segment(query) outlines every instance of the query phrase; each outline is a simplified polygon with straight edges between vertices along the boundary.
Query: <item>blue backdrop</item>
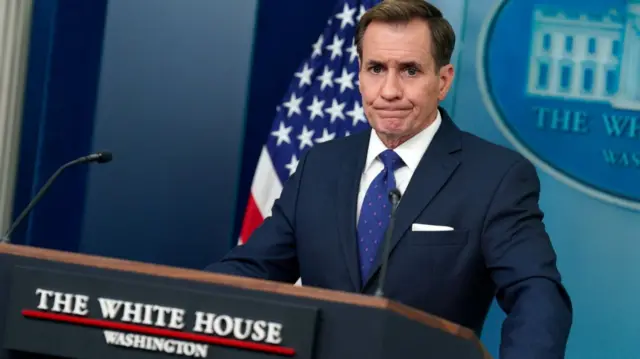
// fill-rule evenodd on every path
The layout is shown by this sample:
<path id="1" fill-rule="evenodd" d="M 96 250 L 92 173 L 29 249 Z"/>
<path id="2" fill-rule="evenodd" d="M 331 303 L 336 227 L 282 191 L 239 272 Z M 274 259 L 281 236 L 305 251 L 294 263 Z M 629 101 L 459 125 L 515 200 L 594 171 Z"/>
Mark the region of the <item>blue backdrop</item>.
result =
<path id="1" fill-rule="evenodd" d="M 14 242 L 196 268 L 219 258 L 235 242 L 259 150 L 269 131 L 275 110 L 298 64 L 307 56 L 335 4 L 323 0 L 235 1 L 115 0 L 35 0 L 15 207 L 17 213 L 60 164 L 94 150 L 111 149 L 115 160 L 106 166 L 76 167 L 65 173 L 13 237 Z M 634 278 L 640 273 L 636 260 L 640 251 L 640 214 L 587 195 L 540 168 L 543 208 L 564 279 L 574 303 L 575 320 L 568 351 L 568 359 L 634 358 L 640 325 L 640 282 Z M 498 126 L 479 78 L 480 37 L 501 0 L 434 0 L 453 24 L 459 36 L 454 62 L 457 70 L 456 83 L 445 105 L 461 128 L 504 146 L 514 147 Z M 494 305 L 482 339 L 496 355 L 503 313 Z M 600 1 L 573 1 L 573 10 L 587 9 Z M 531 30 L 515 21 L 510 28 L 514 36 Z M 522 91 L 525 85 L 514 81 L 505 90 Z M 520 71 L 506 59 L 502 71 Z M 556 6 L 571 6 L 569 1 L 544 2 Z M 531 6 L 542 1 L 517 0 Z M 615 2 L 623 10 L 625 1 Z M 638 142 L 628 142 L 639 149 Z"/>

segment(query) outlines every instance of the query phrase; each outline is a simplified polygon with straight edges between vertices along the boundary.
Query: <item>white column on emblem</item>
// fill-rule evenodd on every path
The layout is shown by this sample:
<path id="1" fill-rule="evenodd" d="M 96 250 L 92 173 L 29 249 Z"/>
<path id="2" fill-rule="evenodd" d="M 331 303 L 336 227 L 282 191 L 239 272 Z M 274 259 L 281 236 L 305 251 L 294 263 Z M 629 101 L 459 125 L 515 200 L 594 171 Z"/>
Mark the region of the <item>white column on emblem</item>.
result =
<path id="1" fill-rule="evenodd" d="M 27 55 L 33 0 L 1 0 L 0 5 L 0 231 L 5 232 L 11 221 L 11 215 L 13 203 L 13 196 L 18 155 L 19 131 L 21 124 L 23 98 L 27 59 Z"/>
<path id="2" fill-rule="evenodd" d="M 563 55 L 564 51 L 564 47 L 565 37 L 563 33 L 559 32 L 555 32 L 551 34 L 552 38 L 552 44 L 550 58 L 551 56 L 550 63 L 548 73 L 548 94 L 553 95 L 557 95 L 560 93 L 561 77 L 561 62 Z"/>
<path id="3" fill-rule="evenodd" d="M 574 35 L 574 50 L 571 54 L 571 58 L 573 65 L 571 71 L 570 93 L 572 97 L 579 98 L 582 96 L 584 75 L 583 65 L 586 58 L 585 55 L 587 51 L 588 43 L 588 38 L 583 35 Z"/>
<path id="4" fill-rule="evenodd" d="M 640 110 L 640 86 L 638 86 L 638 62 L 640 59 L 640 2 L 636 0 L 629 0 L 627 6 L 626 23 L 624 29 L 624 40 L 621 67 L 620 66 L 619 88 L 616 97 L 612 103 L 614 107 L 622 109 L 636 110 Z"/>

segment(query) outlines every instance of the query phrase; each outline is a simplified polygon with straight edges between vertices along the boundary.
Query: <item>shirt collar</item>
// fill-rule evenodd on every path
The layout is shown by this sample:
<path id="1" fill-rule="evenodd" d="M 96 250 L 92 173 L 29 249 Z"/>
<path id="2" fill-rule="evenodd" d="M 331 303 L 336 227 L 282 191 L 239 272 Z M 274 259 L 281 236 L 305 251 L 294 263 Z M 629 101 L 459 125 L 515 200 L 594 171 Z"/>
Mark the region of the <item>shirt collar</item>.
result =
<path id="1" fill-rule="evenodd" d="M 440 112 L 438 109 L 436 118 L 434 122 L 414 136 L 399 146 L 394 150 L 400 157 L 406 165 L 411 171 L 415 171 L 420 161 L 430 144 L 442 121 Z M 369 168 L 382 152 L 388 148 L 382 142 L 375 131 L 371 130 L 369 144 L 365 166 L 365 172 Z"/>

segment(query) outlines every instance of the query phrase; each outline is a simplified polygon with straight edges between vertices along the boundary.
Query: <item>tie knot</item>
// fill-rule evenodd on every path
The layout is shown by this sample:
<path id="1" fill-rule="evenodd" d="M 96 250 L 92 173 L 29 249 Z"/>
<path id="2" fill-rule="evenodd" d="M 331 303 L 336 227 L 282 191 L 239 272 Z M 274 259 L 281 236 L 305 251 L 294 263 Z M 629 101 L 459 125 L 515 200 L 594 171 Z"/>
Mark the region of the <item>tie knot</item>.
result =
<path id="1" fill-rule="evenodd" d="M 403 166 L 404 166 L 404 162 L 396 152 L 392 150 L 386 150 L 379 155 L 379 156 L 383 163 L 385 168 L 391 171 L 394 171 Z"/>

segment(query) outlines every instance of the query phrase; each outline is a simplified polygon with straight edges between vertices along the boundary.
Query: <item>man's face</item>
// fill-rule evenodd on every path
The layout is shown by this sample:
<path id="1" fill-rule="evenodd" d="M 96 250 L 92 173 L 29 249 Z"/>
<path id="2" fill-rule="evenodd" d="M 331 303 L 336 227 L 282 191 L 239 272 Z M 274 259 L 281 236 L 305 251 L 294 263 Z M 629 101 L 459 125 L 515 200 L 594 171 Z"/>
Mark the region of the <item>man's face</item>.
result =
<path id="1" fill-rule="evenodd" d="M 362 40 L 362 57 L 360 61 L 359 86 L 363 101 L 365 113 L 371 126 L 378 134 L 381 140 L 390 148 L 396 147 L 428 126 L 435 120 L 438 103 L 445 98 L 453 79 L 454 71 L 451 65 L 444 66 L 437 71 L 432 51 L 431 33 L 428 24 L 422 20 L 413 20 L 405 24 L 393 24 L 374 21 L 368 26 Z"/>

